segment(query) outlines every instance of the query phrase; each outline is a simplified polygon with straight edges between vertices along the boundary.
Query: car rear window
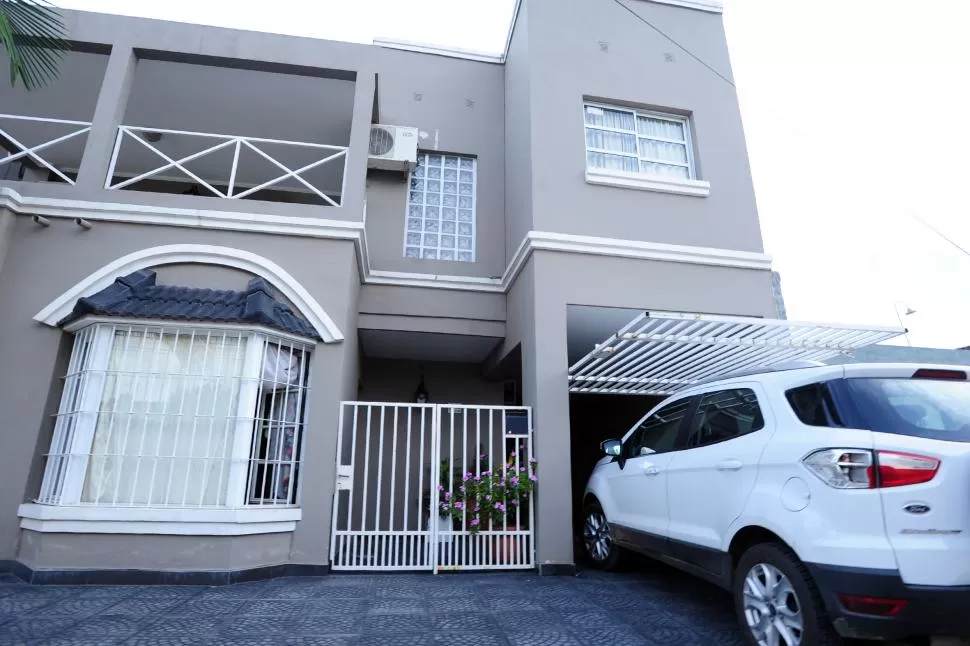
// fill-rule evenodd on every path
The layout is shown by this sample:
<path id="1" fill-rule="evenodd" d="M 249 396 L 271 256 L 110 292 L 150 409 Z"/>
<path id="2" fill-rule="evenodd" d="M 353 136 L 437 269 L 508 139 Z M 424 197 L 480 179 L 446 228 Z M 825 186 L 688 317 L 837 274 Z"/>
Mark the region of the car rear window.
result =
<path id="1" fill-rule="evenodd" d="M 886 378 L 854 378 L 846 380 L 848 391 L 867 426 L 874 431 L 949 441 L 970 442 L 970 382 L 962 380 L 945 380 Z"/>

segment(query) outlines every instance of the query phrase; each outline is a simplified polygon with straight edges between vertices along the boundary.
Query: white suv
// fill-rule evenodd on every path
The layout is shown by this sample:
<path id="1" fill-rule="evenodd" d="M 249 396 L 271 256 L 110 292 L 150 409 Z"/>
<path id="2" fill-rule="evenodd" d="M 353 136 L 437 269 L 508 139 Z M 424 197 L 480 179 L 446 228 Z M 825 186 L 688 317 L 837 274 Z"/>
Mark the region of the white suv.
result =
<path id="1" fill-rule="evenodd" d="M 872 639 L 970 635 L 970 393 L 969 368 L 879 364 L 856 364 L 767 371 L 718 379 L 676 393 L 644 416 L 621 440 L 608 440 L 586 487 L 582 538 L 592 562 L 607 569 L 616 566 L 624 548 L 641 552 L 732 590 L 737 614 L 748 643 L 769 646 L 811 646 L 838 643 L 840 637 Z"/>

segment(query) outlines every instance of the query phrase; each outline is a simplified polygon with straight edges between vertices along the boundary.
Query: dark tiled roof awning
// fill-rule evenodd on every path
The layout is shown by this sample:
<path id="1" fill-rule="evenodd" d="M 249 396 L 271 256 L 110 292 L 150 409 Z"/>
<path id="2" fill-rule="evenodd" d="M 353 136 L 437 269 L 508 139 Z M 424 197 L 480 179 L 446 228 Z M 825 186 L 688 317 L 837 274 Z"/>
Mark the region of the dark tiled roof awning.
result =
<path id="1" fill-rule="evenodd" d="M 142 319 L 258 325 L 320 341 L 320 337 L 311 324 L 274 297 L 268 282 L 258 277 L 250 281 L 245 291 L 219 290 L 163 285 L 157 285 L 155 271 L 145 269 L 118 278 L 110 285 L 94 295 L 80 298 L 70 314 L 58 323 L 61 327 L 87 316 L 98 316 Z"/>

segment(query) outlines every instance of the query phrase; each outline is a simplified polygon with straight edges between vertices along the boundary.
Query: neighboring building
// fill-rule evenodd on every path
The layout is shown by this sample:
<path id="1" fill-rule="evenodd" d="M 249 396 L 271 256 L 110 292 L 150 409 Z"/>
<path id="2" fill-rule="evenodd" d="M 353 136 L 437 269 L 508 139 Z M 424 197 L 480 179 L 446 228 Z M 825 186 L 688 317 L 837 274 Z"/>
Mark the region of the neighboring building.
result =
<path id="1" fill-rule="evenodd" d="M 563 11 L 560 0 L 521 0 L 505 54 L 492 57 L 392 43 L 361 45 L 79 12 L 65 13 L 75 50 L 66 56 L 58 83 L 31 94 L 0 83 L 0 128 L 9 148 L 30 147 L 32 160 L 0 179 L 0 364 L 4 369 L 0 505 L 0 564 L 43 580 L 107 580 L 113 571 L 192 572 L 204 581 L 341 567 L 419 569 L 481 564 L 563 571 L 573 567 L 571 474 L 569 363 L 592 347 L 584 335 L 615 312 L 653 310 L 755 317 L 774 317 L 781 300 L 763 246 L 735 88 L 611 0 L 585 0 Z M 510 519 L 509 543 L 464 537 L 457 557 L 458 539 L 428 532 L 441 459 L 474 463 L 479 450 L 501 462 L 511 450 L 531 450 L 530 413 L 539 465 L 536 508 Z M 720 3 L 713 0 L 625 0 L 627 6 L 730 79 Z M 396 147 L 417 136 L 417 167 L 371 160 L 393 143 L 374 124 L 398 126 Z"/>
<path id="2" fill-rule="evenodd" d="M 914 363 L 970 366 L 970 349 L 964 348 L 954 350 L 890 345 L 872 345 L 854 351 L 848 355 L 840 355 L 824 361 L 830 364 L 857 363 Z"/>
<path id="3" fill-rule="evenodd" d="M 772 275 L 772 290 L 775 306 L 776 318 L 784 320 L 787 316 L 781 284 L 781 278 L 779 273 L 773 270 Z"/>

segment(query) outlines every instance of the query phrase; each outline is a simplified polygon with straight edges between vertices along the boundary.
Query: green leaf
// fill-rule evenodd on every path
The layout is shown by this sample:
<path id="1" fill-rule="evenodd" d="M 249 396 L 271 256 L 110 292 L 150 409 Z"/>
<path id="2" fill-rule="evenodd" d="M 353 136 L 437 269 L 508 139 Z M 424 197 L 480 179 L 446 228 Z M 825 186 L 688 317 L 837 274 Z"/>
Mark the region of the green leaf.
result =
<path id="1" fill-rule="evenodd" d="M 0 45 L 8 54 L 11 86 L 20 79 L 27 90 L 34 90 L 47 84 L 57 78 L 60 62 L 66 52 L 70 50 L 70 44 L 66 39 L 66 28 L 58 11 L 46 0 L 0 0 Z"/>

